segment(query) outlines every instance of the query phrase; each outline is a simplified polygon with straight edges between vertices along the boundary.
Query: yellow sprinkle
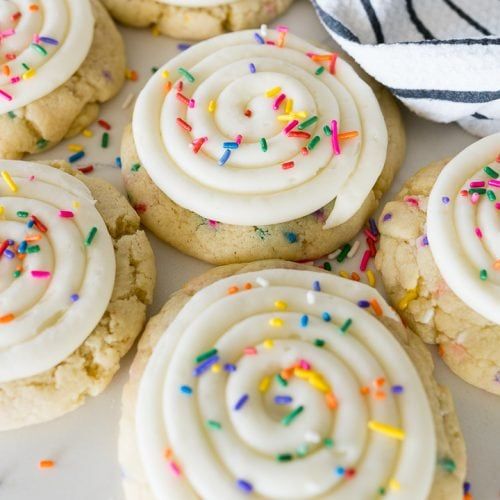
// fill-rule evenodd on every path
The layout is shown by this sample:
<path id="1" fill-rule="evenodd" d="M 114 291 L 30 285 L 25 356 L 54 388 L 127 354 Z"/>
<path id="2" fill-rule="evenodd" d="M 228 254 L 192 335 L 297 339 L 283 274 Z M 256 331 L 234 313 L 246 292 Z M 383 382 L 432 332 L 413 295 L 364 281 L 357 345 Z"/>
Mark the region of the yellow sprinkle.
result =
<path id="1" fill-rule="evenodd" d="M 161 74 L 164 79 L 168 79 L 170 76 L 170 72 L 166 70 L 163 70 Z"/>
<path id="2" fill-rule="evenodd" d="M 271 318 L 269 321 L 269 325 L 273 327 L 282 327 L 284 323 L 284 322 L 281 318 L 275 317 L 276 318 Z"/>
<path id="3" fill-rule="evenodd" d="M 4 207 L 0 205 L 0 216 L 4 214 Z"/>
<path id="4" fill-rule="evenodd" d="M 274 342 L 270 339 L 266 339 L 263 343 L 264 347 L 268 349 L 270 349 L 274 346 Z"/>
<path id="5" fill-rule="evenodd" d="M 349 279 L 350 277 L 349 273 L 345 272 L 347 271 L 342 270 L 338 272 L 341 277 Z"/>
<path id="6" fill-rule="evenodd" d="M 68 150 L 72 152 L 79 152 L 83 150 L 84 149 L 82 145 L 78 144 L 69 144 L 68 146 Z"/>
<path id="7" fill-rule="evenodd" d="M 293 107 L 294 103 L 293 99 L 286 99 L 285 106 L 285 113 L 288 114 L 292 112 L 293 111 Z"/>
<path id="8" fill-rule="evenodd" d="M 215 100 L 211 100 L 209 103 L 208 107 L 208 111 L 212 113 L 213 112 L 214 112 L 216 108 L 216 104 Z"/>
<path id="9" fill-rule="evenodd" d="M 293 112 L 286 114 L 277 116 L 278 121 L 284 122 L 288 122 L 294 119 L 302 119 L 307 117 L 307 113 L 303 111 L 299 112 Z"/>
<path id="10" fill-rule="evenodd" d="M 284 301 L 280 300 L 276 300 L 278 301 L 275 301 L 274 305 L 277 309 L 282 310 L 286 310 L 288 306 L 288 304 Z"/>
<path id="11" fill-rule="evenodd" d="M 300 368 L 295 368 L 293 374 L 298 378 L 304 379 L 308 381 L 312 374 L 313 373 L 309 370 L 305 370 Z"/>
<path id="12" fill-rule="evenodd" d="M 221 369 L 221 366 L 219 364 L 215 364 L 211 367 L 211 371 L 214 373 L 219 373 Z"/>
<path id="13" fill-rule="evenodd" d="M 24 80 L 29 79 L 35 76 L 36 72 L 37 71 L 33 68 L 31 68 L 25 72 L 22 77 L 23 77 Z"/>
<path id="14" fill-rule="evenodd" d="M 395 479 L 391 479 L 389 482 L 389 487 L 391 490 L 398 491 L 400 490 L 400 483 Z"/>
<path id="15" fill-rule="evenodd" d="M 373 287 L 375 286 L 376 282 L 375 276 L 372 270 L 367 270 L 366 273 L 369 285 Z"/>
<path id="16" fill-rule="evenodd" d="M 284 115 L 278 115 L 277 117 L 278 121 L 284 122 L 288 122 L 292 120 L 293 118 L 292 114 L 286 114 Z"/>
<path id="17" fill-rule="evenodd" d="M 80 202 L 75 200 L 75 201 L 72 202 L 72 204 L 73 208 L 77 209 L 80 208 Z"/>
<path id="18" fill-rule="evenodd" d="M 295 117 L 293 118 L 306 118 L 308 116 L 307 112 L 303 111 L 299 111 L 298 112 L 294 112 L 291 114 Z"/>
<path id="19" fill-rule="evenodd" d="M 281 87 L 277 86 L 266 91 L 265 96 L 268 97 L 274 97 L 278 95 L 281 91 Z"/>
<path id="20" fill-rule="evenodd" d="M 270 383 L 270 377 L 264 377 L 261 381 L 259 385 L 259 391 L 262 392 L 266 392 L 269 387 Z"/>
<path id="21" fill-rule="evenodd" d="M 1 174 L 5 182 L 11 190 L 11 191 L 16 192 L 18 191 L 18 187 L 10 175 L 7 171 L 2 171 Z"/>
<path id="22" fill-rule="evenodd" d="M 156 37 L 160 35 L 160 31 L 157 25 L 156 25 L 152 27 L 151 30 L 152 35 Z"/>
<path id="23" fill-rule="evenodd" d="M 398 440 L 404 440 L 405 436 L 405 432 L 401 429 L 395 427 L 388 424 L 381 423 L 376 421 L 370 420 L 368 424 L 369 429 L 381 433 Z"/>
<path id="24" fill-rule="evenodd" d="M 311 375 L 308 380 L 311 385 L 322 392 L 326 392 L 325 393 L 330 391 L 330 387 L 326 383 L 319 374 L 313 373 Z"/>
<path id="25" fill-rule="evenodd" d="M 411 301 L 417 298 L 417 291 L 416 289 L 412 289 L 407 292 L 403 298 L 399 301 L 398 306 L 399 309 L 402 310 L 406 309 Z"/>
<path id="26" fill-rule="evenodd" d="M 93 137 L 93 132 L 91 130 L 87 129 L 86 129 L 82 131 L 82 135 L 83 135 L 88 138 Z"/>

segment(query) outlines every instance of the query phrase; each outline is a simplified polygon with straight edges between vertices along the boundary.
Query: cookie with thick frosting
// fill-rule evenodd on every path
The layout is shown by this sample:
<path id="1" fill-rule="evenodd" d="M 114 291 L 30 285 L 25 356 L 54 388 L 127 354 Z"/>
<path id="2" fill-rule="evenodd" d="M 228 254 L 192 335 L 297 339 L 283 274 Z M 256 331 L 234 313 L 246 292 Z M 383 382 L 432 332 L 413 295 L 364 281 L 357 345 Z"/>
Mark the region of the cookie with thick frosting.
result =
<path id="1" fill-rule="evenodd" d="M 140 342 L 124 392 L 119 451 L 125 492 L 128 499 L 148 499 L 246 498 L 249 494 L 258 498 L 384 498 L 412 500 L 461 498 L 465 466 L 464 445 L 449 392 L 434 381 L 432 358 L 418 337 L 403 326 L 400 319 L 373 288 L 306 266 L 283 261 L 266 261 L 250 264 L 237 264 L 213 269 L 174 294 L 158 315 L 151 319 Z"/>
<path id="2" fill-rule="evenodd" d="M 120 358 L 125 355 L 145 323 L 147 306 L 151 301 L 155 278 L 154 255 L 144 232 L 139 229 L 139 219 L 124 197 L 107 182 L 77 174 L 64 164 L 47 165 L 18 161 L 3 161 L 0 171 L 0 429 L 15 428 L 52 419 L 81 405 L 87 396 L 100 394 L 119 367 Z"/>
<path id="3" fill-rule="evenodd" d="M 123 174 L 129 195 L 144 224 L 162 239 L 186 253 L 207 261 L 220 264 L 274 258 L 297 260 L 318 258 L 334 250 L 357 234 L 391 182 L 404 154 L 404 134 L 397 106 L 387 92 L 374 84 L 367 84 L 347 62 L 294 36 L 282 27 L 277 31 L 269 31 L 265 39 L 260 32 L 246 31 L 224 35 L 198 44 L 174 58 L 155 73 L 138 97 L 134 111 L 132 125 L 125 133 L 122 145 Z"/>
<path id="4" fill-rule="evenodd" d="M 208 39 L 226 32 L 258 27 L 263 23 L 268 23 L 281 14 L 291 5 L 293 0 L 102 0 L 114 18 L 125 25 L 144 28 L 152 25 L 155 33 L 159 33 L 176 38 L 198 40 Z"/>
<path id="5" fill-rule="evenodd" d="M 375 263 L 380 268 L 386 289 L 394 305 L 409 324 L 426 342 L 439 344 L 441 356 L 454 372 L 468 382 L 496 394 L 500 394 L 500 241 L 500 134 L 494 134 L 474 143 L 452 159 L 433 163 L 410 178 L 396 198 L 385 207 L 380 220 L 381 244 Z"/>
<path id="6" fill-rule="evenodd" d="M 0 29 L 0 58 L 2 70 L 0 76 L 0 158 L 19 159 L 25 154 L 41 152 L 57 144 L 63 139 L 77 134 L 98 117 L 100 104 L 112 98 L 120 89 L 124 81 L 125 58 L 123 41 L 111 18 L 98 0 L 3 0 L 0 4 L 0 19 L 4 21 Z"/>

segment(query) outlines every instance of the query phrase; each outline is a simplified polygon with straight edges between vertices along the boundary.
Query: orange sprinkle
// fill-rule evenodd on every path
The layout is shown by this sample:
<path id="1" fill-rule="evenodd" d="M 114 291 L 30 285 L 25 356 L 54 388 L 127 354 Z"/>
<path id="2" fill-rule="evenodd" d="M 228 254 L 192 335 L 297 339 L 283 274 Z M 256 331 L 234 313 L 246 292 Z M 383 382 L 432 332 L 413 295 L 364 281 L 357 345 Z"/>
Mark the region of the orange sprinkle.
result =
<path id="1" fill-rule="evenodd" d="M 325 397 L 328 408 L 333 409 L 337 408 L 338 403 L 336 398 L 334 394 L 330 392 L 328 393 L 327 393 Z"/>
<path id="2" fill-rule="evenodd" d="M 334 54 L 327 54 L 323 55 L 317 54 L 315 54 L 311 56 L 311 59 L 316 62 L 329 61 L 331 61 L 334 56 L 332 55 Z"/>
<path id="3" fill-rule="evenodd" d="M 170 460 L 172 457 L 173 453 L 171 448 L 166 448 L 164 451 L 164 458 L 168 460 Z"/>
<path id="4" fill-rule="evenodd" d="M 471 493 L 465 493 L 463 497 L 463 500 L 473 500 L 473 497 Z"/>
<path id="5" fill-rule="evenodd" d="M 2 66 L 2 73 L 7 76 L 9 76 L 11 73 L 10 67 L 6 64 Z"/>
<path id="6" fill-rule="evenodd" d="M 45 469 L 52 468 L 55 466 L 55 462 L 51 460 L 40 460 L 39 464 L 39 468 L 41 469 Z"/>
<path id="7" fill-rule="evenodd" d="M 373 385 L 376 387 L 382 387 L 385 383 L 385 378 L 381 377 L 379 377 L 373 381 Z"/>
<path id="8" fill-rule="evenodd" d="M 23 260 L 25 259 L 27 254 L 21 254 L 17 253 L 16 255 L 18 259 L 22 261 Z"/>
<path id="9" fill-rule="evenodd" d="M 495 261 L 494 261 L 493 265 L 493 269 L 499 271 L 500 271 L 500 259 L 499 259 Z"/>
<path id="10" fill-rule="evenodd" d="M 347 132 L 339 133 L 338 136 L 339 140 L 344 140 L 356 137 L 360 134 L 359 133 L 358 131 L 349 131 Z"/>
<path id="11" fill-rule="evenodd" d="M 386 397 L 386 393 L 384 391 L 378 390 L 373 395 L 374 399 L 381 400 L 385 399 Z"/>
<path id="12" fill-rule="evenodd" d="M 440 345 L 442 344 L 438 345 L 438 355 L 441 357 L 443 357 L 445 353 L 445 351 L 442 345 Z"/>
<path id="13" fill-rule="evenodd" d="M 291 368 L 283 369 L 280 374 L 281 375 L 283 379 L 287 380 L 291 378 L 294 372 L 294 368 L 292 366 Z"/>
<path id="14" fill-rule="evenodd" d="M 125 73 L 126 78 L 132 81 L 137 81 L 138 79 L 138 72 L 135 70 L 127 69 Z"/>
<path id="15" fill-rule="evenodd" d="M 372 308 L 377 316 L 381 316 L 383 313 L 382 309 L 380 305 L 376 299 L 375 298 L 370 301 L 370 303 Z"/>
<path id="16" fill-rule="evenodd" d="M 0 317 L 0 323 L 6 323 L 10 322 L 14 319 L 14 315 L 11 313 L 5 315 Z"/>
<path id="17" fill-rule="evenodd" d="M 245 290 L 249 290 L 252 289 L 253 285 L 251 283 L 247 282 L 248 283 L 245 283 L 243 287 Z"/>
<path id="18" fill-rule="evenodd" d="M 31 235 L 24 238 L 25 241 L 28 242 L 33 242 L 41 240 L 42 236 L 39 234 L 34 234 L 36 235 Z"/>
<path id="19" fill-rule="evenodd" d="M 227 293 L 230 294 L 234 294 L 238 292 L 239 290 L 240 289 L 236 286 L 232 286 L 228 289 Z"/>
<path id="20" fill-rule="evenodd" d="M 360 276 L 356 272 L 352 272 L 351 275 L 351 279 L 358 282 L 360 281 Z"/>
<path id="21" fill-rule="evenodd" d="M 171 81 L 167 81 L 164 85 L 164 87 L 163 87 L 165 92 L 168 93 L 172 88 L 172 83 Z"/>
<path id="22" fill-rule="evenodd" d="M 368 395 L 370 392 L 370 388 L 366 386 L 364 386 L 360 388 L 360 393 L 363 395 Z"/>
<path id="23" fill-rule="evenodd" d="M 39 6 L 35 4 L 31 4 L 29 5 L 29 9 L 31 12 L 35 12 L 39 10 Z"/>

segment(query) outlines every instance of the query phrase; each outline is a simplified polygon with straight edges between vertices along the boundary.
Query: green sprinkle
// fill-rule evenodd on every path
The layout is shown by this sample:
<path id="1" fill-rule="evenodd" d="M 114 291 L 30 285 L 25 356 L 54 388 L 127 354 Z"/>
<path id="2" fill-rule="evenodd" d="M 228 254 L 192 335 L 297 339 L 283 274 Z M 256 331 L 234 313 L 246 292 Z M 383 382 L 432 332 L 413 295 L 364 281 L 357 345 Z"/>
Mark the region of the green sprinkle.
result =
<path id="1" fill-rule="evenodd" d="M 487 280 L 488 276 L 487 270 L 485 269 L 481 269 L 479 275 L 480 279 L 484 281 Z"/>
<path id="2" fill-rule="evenodd" d="M 151 71 L 153 74 L 157 72 L 158 71 L 158 67 L 154 66 L 151 68 Z"/>
<path id="3" fill-rule="evenodd" d="M 8 114 L 8 116 L 12 119 L 14 119 L 16 116 L 14 112 L 13 111 L 9 111 Z"/>
<path id="4" fill-rule="evenodd" d="M 47 139 L 41 138 L 36 142 L 36 145 L 38 149 L 42 149 L 46 147 L 48 143 Z"/>
<path id="5" fill-rule="evenodd" d="M 319 120 L 317 116 L 313 116 L 299 124 L 297 128 L 300 130 L 303 130 L 307 128 Z"/>
<path id="6" fill-rule="evenodd" d="M 378 493 L 382 496 L 384 496 L 386 492 L 386 489 L 384 487 L 380 487 L 378 490 Z"/>
<path id="7" fill-rule="evenodd" d="M 33 245 L 28 247 L 27 248 L 27 253 L 30 254 L 35 253 L 39 253 L 40 251 L 40 246 L 38 245 Z"/>
<path id="8" fill-rule="evenodd" d="M 23 68 L 27 71 L 31 69 L 30 68 L 27 64 L 23 62 L 22 64 Z"/>
<path id="9" fill-rule="evenodd" d="M 132 165 L 131 170 L 132 172 L 136 172 L 141 168 L 141 164 L 140 163 L 136 163 Z"/>
<path id="10" fill-rule="evenodd" d="M 184 68 L 180 67 L 179 69 L 178 67 L 178 72 L 183 76 L 191 83 L 193 83 L 195 80 L 194 76 L 188 71 Z"/>
<path id="11" fill-rule="evenodd" d="M 29 213 L 25 211 L 18 211 L 17 210 L 16 215 L 21 218 L 25 218 L 28 217 Z"/>
<path id="12" fill-rule="evenodd" d="M 306 444 L 302 444 L 296 449 L 296 453 L 298 457 L 303 457 L 307 455 L 308 451 L 308 447 Z"/>
<path id="13" fill-rule="evenodd" d="M 31 47 L 41 54 L 45 56 L 47 55 L 47 53 L 46 49 L 42 46 L 38 44 L 34 43 L 31 43 Z"/>
<path id="14" fill-rule="evenodd" d="M 276 460 L 280 462 L 287 462 L 293 460 L 293 455 L 289 453 L 284 453 L 286 454 L 279 454 L 276 456 Z"/>
<path id="15" fill-rule="evenodd" d="M 318 347 L 323 347 L 325 345 L 325 341 L 322 339 L 315 339 L 314 341 L 314 345 Z"/>
<path id="16" fill-rule="evenodd" d="M 282 374 L 277 374 L 276 377 L 277 382 L 281 385 L 281 386 L 286 387 L 288 384 L 287 380 L 284 379 L 281 375 Z"/>
<path id="17" fill-rule="evenodd" d="M 496 201 L 496 199 L 497 199 L 495 194 L 492 190 L 488 189 L 486 193 L 489 200 L 492 201 Z"/>
<path id="18" fill-rule="evenodd" d="M 323 128 L 323 130 L 325 134 L 325 135 L 330 136 L 332 135 L 332 131 L 330 127 L 331 126 L 325 125 Z"/>
<path id="19" fill-rule="evenodd" d="M 267 142 L 265 138 L 261 138 L 259 142 L 260 142 L 260 145 L 261 149 L 263 152 L 267 152 L 268 148 L 268 146 Z"/>
<path id="20" fill-rule="evenodd" d="M 109 134 L 106 132 L 104 132 L 102 136 L 101 145 L 102 148 L 107 148 L 109 143 Z"/>
<path id="21" fill-rule="evenodd" d="M 485 166 L 483 170 L 489 176 L 495 179 L 497 179 L 498 178 L 500 174 L 489 166 Z"/>
<path id="22" fill-rule="evenodd" d="M 448 472 L 453 473 L 456 469 L 456 463 L 450 458 L 442 458 L 444 459 L 440 459 L 438 463 L 442 468 Z"/>
<path id="23" fill-rule="evenodd" d="M 340 328 L 340 330 L 344 333 L 346 333 L 349 328 L 350 327 L 352 323 L 352 319 L 350 318 L 348 318 L 343 324 Z"/>
<path id="24" fill-rule="evenodd" d="M 314 136 L 312 140 L 311 140 L 307 146 L 307 147 L 309 150 L 313 150 L 320 141 L 321 140 L 320 136 Z"/>
<path id="25" fill-rule="evenodd" d="M 13 272 L 13 277 L 15 278 L 17 278 L 21 275 L 21 271 L 19 270 L 17 270 Z"/>
<path id="26" fill-rule="evenodd" d="M 324 262 L 323 267 L 325 270 L 330 271 L 332 270 L 332 267 L 330 263 L 328 262 Z"/>
<path id="27" fill-rule="evenodd" d="M 217 354 L 218 350 L 215 348 L 213 348 L 199 355 L 195 358 L 195 363 L 199 363 Z"/>
<path id="28" fill-rule="evenodd" d="M 324 446 L 328 448 L 332 448 L 334 444 L 334 442 L 332 438 L 325 438 L 323 441 Z"/>
<path id="29" fill-rule="evenodd" d="M 315 72 L 316 75 L 318 76 L 322 74 L 325 70 L 325 67 L 324 66 L 320 66 Z"/>
<path id="30" fill-rule="evenodd" d="M 484 188 L 473 188 L 469 189 L 469 194 L 472 194 L 477 193 L 481 195 L 484 195 L 486 193 L 486 189 Z"/>
<path id="31" fill-rule="evenodd" d="M 97 232 L 97 227 L 94 226 L 89 232 L 84 242 L 86 246 L 90 246 Z"/>
<path id="32" fill-rule="evenodd" d="M 337 257 L 337 262 L 341 263 L 342 262 L 344 261 L 347 256 L 347 255 L 351 249 L 351 245 L 349 244 L 345 244 L 342 248 L 341 252 L 340 253 Z"/>
<path id="33" fill-rule="evenodd" d="M 290 425 L 293 421 L 304 409 L 305 408 L 301 405 L 295 409 L 287 415 L 281 420 L 281 423 L 285 426 L 286 426 Z"/>
<path id="34" fill-rule="evenodd" d="M 207 426 L 211 428 L 212 429 L 219 430 L 223 427 L 222 426 L 218 421 L 211 420 L 207 420 Z"/>

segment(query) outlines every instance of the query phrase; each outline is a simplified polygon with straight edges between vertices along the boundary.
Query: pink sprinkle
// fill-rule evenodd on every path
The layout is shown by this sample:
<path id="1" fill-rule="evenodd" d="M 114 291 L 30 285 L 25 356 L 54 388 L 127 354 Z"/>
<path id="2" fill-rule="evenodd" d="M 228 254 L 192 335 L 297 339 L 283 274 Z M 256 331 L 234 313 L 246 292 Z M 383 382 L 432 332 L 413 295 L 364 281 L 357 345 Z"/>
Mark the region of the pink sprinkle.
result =
<path id="1" fill-rule="evenodd" d="M 294 118 L 283 130 L 283 134 L 286 135 L 291 131 L 298 125 L 299 121 L 295 119 Z"/>
<path id="2" fill-rule="evenodd" d="M 276 28 L 276 29 L 278 32 L 287 33 L 289 31 L 289 27 L 285 25 L 278 25 Z"/>
<path id="3" fill-rule="evenodd" d="M 38 43 L 40 42 L 40 38 L 38 34 L 34 34 L 33 37 L 33 43 L 39 44 Z"/>
<path id="4" fill-rule="evenodd" d="M 32 277 L 37 278 L 48 278 L 51 276 L 51 272 L 47 271 L 37 270 L 32 270 L 31 273 Z"/>
<path id="5" fill-rule="evenodd" d="M 243 137 L 242 135 L 238 134 L 235 140 L 235 141 L 239 146 L 242 143 Z"/>
<path id="6" fill-rule="evenodd" d="M 305 370 L 311 370 L 311 364 L 305 360 L 303 359 L 302 358 L 299 362 L 300 368 L 304 369 Z"/>
<path id="7" fill-rule="evenodd" d="M 286 97 L 286 95 L 282 93 L 276 99 L 273 104 L 273 108 L 274 110 L 278 110 L 282 103 Z"/>
<path id="8" fill-rule="evenodd" d="M 6 100 L 11 101 L 12 101 L 12 96 L 6 92 L 0 89 L 0 95 L 6 99 Z"/>
<path id="9" fill-rule="evenodd" d="M 494 187 L 500 187 L 500 180 L 498 179 L 492 179 L 488 181 L 488 185 Z"/>
<path id="10" fill-rule="evenodd" d="M 59 217 L 64 218 L 72 218 L 74 217 L 74 213 L 71 211 L 64 210 L 60 210 L 59 215 Z"/>
<path id="11" fill-rule="evenodd" d="M 338 124 L 336 120 L 332 120 L 331 123 L 331 128 L 332 132 L 331 141 L 333 152 L 334 155 L 339 155 L 341 151 L 340 152 L 340 148 L 338 136 Z"/>
<path id="12" fill-rule="evenodd" d="M 405 202 L 416 207 L 420 206 L 419 205 L 419 201 L 416 198 L 408 196 L 405 196 L 404 199 Z"/>
<path id="13" fill-rule="evenodd" d="M 495 204 L 495 208 L 498 210 L 500 210 L 500 202 L 496 202 Z"/>
<path id="14" fill-rule="evenodd" d="M 179 466 L 173 461 L 170 461 L 169 464 L 171 470 L 173 474 L 177 477 L 181 475 L 181 471 Z"/>
<path id="15" fill-rule="evenodd" d="M 484 187 L 485 186 L 485 182 L 483 181 L 472 181 L 470 182 L 470 186 L 471 188 L 475 188 Z"/>
<path id="16" fill-rule="evenodd" d="M 483 236 L 481 229 L 478 227 L 475 228 L 475 233 L 477 237 L 481 239 Z"/>
<path id="17" fill-rule="evenodd" d="M 479 197 L 480 197 L 479 193 L 475 192 L 476 193 L 472 193 L 470 200 L 472 204 L 477 204 L 478 200 L 479 202 Z"/>
<path id="18" fill-rule="evenodd" d="M 257 353 L 257 349 L 254 347 L 247 347 L 244 349 L 244 353 L 247 355 L 256 355 Z"/>
<path id="19" fill-rule="evenodd" d="M 22 79 L 18 76 L 17 76 L 10 78 L 10 83 L 13 84 L 17 83 Z"/>
<path id="20" fill-rule="evenodd" d="M 193 99 L 189 99 L 188 107 L 192 109 L 193 108 L 195 108 L 195 100 Z"/>
<path id="21" fill-rule="evenodd" d="M 5 30 L 1 32 L 0 33 L 0 37 L 3 38 L 7 37 L 12 36 L 15 34 L 15 31 L 12 27 L 11 29 Z"/>
<path id="22" fill-rule="evenodd" d="M 369 249 L 367 251 L 366 249 L 361 260 L 360 267 L 360 269 L 363 273 L 366 269 L 371 255 L 371 253 Z"/>

